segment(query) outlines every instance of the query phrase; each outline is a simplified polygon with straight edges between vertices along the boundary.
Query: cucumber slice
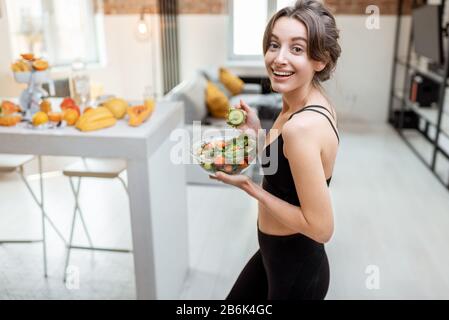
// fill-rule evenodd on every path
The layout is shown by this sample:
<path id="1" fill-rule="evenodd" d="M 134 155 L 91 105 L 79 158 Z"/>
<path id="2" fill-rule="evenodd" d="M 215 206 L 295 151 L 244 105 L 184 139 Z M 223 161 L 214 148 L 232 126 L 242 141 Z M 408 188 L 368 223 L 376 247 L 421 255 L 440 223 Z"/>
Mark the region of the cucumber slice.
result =
<path id="1" fill-rule="evenodd" d="M 242 124 L 246 121 L 246 115 L 245 111 L 240 109 L 232 108 L 229 112 L 227 122 L 228 125 L 236 127 Z"/>
<path id="2" fill-rule="evenodd" d="M 206 170 L 210 171 L 212 168 L 212 163 L 207 162 L 203 164 L 203 168 Z"/>

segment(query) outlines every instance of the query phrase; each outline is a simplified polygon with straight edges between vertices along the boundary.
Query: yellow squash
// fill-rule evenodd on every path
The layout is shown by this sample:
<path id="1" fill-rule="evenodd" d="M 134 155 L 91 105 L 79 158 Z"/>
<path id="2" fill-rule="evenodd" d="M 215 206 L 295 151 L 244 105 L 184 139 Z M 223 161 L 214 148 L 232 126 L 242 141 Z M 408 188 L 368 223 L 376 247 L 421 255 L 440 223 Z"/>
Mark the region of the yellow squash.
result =
<path id="1" fill-rule="evenodd" d="M 103 107 L 98 107 L 88 112 L 81 115 L 76 124 L 76 128 L 82 131 L 88 131 L 97 130 L 112 126 L 118 121 L 111 112 L 107 108 Z"/>
<path id="2" fill-rule="evenodd" d="M 128 103 L 124 100 L 120 98 L 112 98 L 103 103 L 103 106 L 107 108 L 113 114 L 115 118 L 120 119 L 124 117 L 126 113 L 128 107 Z"/>

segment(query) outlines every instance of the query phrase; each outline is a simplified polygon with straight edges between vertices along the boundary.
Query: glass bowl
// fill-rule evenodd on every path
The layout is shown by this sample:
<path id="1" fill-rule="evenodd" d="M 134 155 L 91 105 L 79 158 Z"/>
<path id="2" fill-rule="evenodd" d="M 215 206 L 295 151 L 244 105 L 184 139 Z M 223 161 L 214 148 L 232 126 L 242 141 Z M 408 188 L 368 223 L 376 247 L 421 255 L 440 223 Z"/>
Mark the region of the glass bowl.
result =
<path id="1" fill-rule="evenodd" d="M 193 144 L 191 151 L 193 162 L 199 165 L 206 173 L 214 175 L 218 170 L 231 175 L 236 175 L 244 173 L 250 166 L 256 162 L 257 150 L 256 140 L 250 135 L 240 132 L 230 134 L 221 132 L 209 136 Z"/>

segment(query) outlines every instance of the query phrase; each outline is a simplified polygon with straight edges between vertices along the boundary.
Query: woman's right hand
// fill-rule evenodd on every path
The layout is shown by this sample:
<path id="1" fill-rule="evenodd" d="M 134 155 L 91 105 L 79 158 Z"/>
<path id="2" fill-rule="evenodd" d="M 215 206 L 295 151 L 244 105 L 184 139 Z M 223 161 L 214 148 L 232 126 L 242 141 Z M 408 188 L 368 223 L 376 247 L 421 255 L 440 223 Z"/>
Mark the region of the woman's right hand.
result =
<path id="1" fill-rule="evenodd" d="M 247 104 L 242 100 L 240 100 L 240 104 L 234 105 L 235 108 L 239 108 L 245 111 L 246 113 L 246 122 L 237 127 L 239 129 L 243 131 L 243 132 L 252 133 L 256 135 L 261 128 L 261 125 L 260 120 L 257 115 L 256 111 Z"/>

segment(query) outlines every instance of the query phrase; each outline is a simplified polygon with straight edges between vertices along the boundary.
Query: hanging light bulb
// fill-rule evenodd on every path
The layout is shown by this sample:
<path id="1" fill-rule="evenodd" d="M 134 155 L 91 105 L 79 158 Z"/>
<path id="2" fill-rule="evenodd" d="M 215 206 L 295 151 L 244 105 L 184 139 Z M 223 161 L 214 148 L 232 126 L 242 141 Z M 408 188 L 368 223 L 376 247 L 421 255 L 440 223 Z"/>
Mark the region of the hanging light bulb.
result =
<path id="1" fill-rule="evenodd" d="M 149 27 L 146 21 L 145 20 L 144 13 L 144 9 L 143 7 L 140 14 L 140 18 L 137 24 L 136 31 L 136 36 L 138 40 L 144 41 L 149 39 L 150 33 Z"/>

